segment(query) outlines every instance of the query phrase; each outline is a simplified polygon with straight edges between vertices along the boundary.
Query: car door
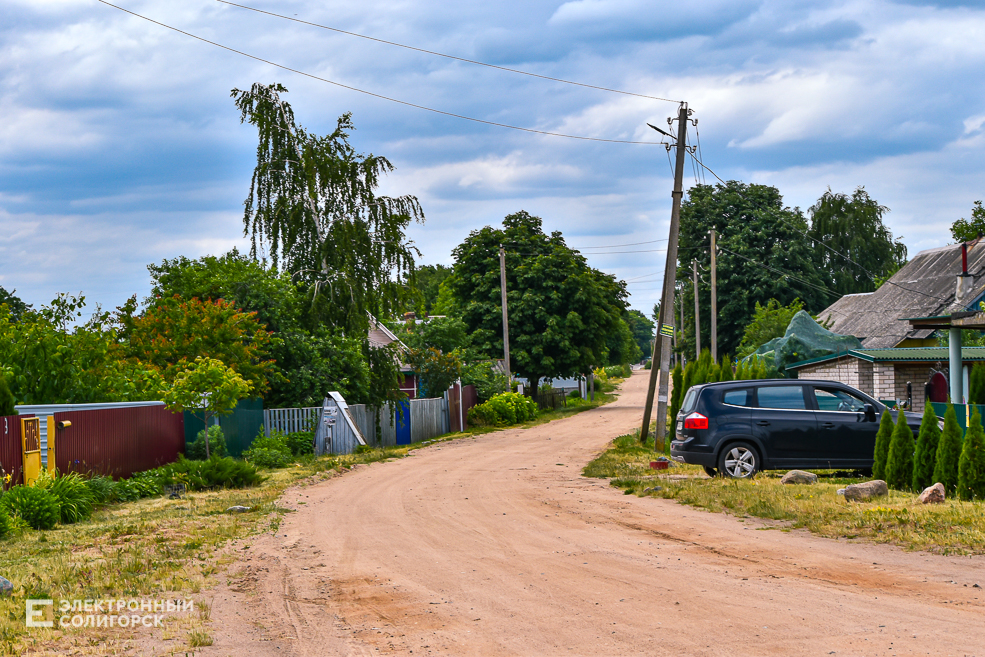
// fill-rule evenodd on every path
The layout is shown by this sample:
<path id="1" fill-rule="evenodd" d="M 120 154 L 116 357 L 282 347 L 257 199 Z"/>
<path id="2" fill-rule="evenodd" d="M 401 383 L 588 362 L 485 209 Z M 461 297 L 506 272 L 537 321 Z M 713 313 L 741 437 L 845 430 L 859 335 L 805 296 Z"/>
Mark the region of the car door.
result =
<path id="1" fill-rule="evenodd" d="M 815 413 L 807 401 L 805 385 L 761 385 L 756 388 L 756 407 L 752 412 L 752 422 L 754 434 L 765 448 L 768 453 L 763 457 L 772 467 L 783 466 L 796 466 L 810 460 L 810 455 L 817 450 L 817 430 Z"/>
<path id="2" fill-rule="evenodd" d="M 864 400 L 838 387 L 814 386 L 813 393 L 816 406 L 817 429 L 819 438 L 818 445 L 820 451 L 816 456 L 820 463 L 827 464 L 833 467 L 866 467 L 870 465 L 873 457 L 876 433 L 879 425 L 878 418 L 875 414 L 866 416 Z"/>

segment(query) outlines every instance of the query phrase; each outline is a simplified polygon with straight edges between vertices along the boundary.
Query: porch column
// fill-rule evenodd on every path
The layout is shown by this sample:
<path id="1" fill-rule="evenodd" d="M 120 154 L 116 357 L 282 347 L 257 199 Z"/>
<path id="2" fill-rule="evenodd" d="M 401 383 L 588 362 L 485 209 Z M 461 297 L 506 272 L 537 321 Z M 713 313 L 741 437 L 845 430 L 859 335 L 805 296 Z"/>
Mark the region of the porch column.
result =
<path id="1" fill-rule="evenodd" d="M 961 332 L 960 328 L 951 327 L 949 330 L 949 382 L 951 403 L 955 404 L 959 404 L 963 403 L 963 367 L 961 351 L 962 341 Z"/>

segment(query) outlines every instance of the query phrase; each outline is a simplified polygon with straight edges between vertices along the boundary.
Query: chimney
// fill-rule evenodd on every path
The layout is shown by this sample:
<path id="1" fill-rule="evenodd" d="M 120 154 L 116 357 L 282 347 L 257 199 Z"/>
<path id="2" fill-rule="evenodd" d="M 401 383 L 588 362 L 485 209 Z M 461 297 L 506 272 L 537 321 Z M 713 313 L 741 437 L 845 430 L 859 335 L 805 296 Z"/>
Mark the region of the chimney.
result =
<path id="1" fill-rule="evenodd" d="M 962 251 L 962 272 L 957 276 L 956 285 L 956 291 L 955 302 L 963 307 L 963 299 L 972 291 L 974 279 L 968 272 L 968 251 L 967 243 L 962 243 L 961 247 Z"/>

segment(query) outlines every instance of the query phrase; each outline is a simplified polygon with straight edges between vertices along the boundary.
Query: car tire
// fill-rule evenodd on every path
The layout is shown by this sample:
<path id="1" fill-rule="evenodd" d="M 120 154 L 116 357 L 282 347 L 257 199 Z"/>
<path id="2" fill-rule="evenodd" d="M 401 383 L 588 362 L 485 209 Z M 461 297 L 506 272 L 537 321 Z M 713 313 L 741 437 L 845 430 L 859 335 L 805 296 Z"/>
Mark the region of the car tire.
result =
<path id="1" fill-rule="evenodd" d="M 719 472 L 714 468 L 710 466 L 704 466 L 704 470 L 706 474 L 710 477 L 714 478 L 719 476 Z"/>
<path id="2" fill-rule="evenodd" d="M 718 464 L 718 472 L 725 477 L 737 479 L 750 479 L 760 470 L 760 458 L 758 453 L 752 445 L 745 442 L 735 442 L 727 445 L 719 455 Z"/>

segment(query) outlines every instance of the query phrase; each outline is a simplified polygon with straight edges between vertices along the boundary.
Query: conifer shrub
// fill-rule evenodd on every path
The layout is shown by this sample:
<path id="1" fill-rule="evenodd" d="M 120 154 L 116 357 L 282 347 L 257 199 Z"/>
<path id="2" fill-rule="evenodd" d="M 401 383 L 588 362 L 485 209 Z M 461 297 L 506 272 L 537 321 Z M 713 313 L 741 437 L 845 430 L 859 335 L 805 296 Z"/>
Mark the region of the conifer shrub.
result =
<path id="1" fill-rule="evenodd" d="M 942 483 L 948 496 L 954 494 L 958 483 L 959 461 L 962 448 L 962 434 L 953 404 L 948 404 L 944 420 L 944 428 L 938 446 L 935 459 L 935 467 L 933 475 L 934 482 Z"/>
<path id="2" fill-rule="evenodd" d="M 696 365 L 694 361 L 688 362 L 683 371 L 683 380 L 681 400 L 682 401 L 687 391 L 693 384 L 694 374 Z"/>
<path id="3" fill-rule="evenodd" d="M 31 486 L 18 485 L 7 491 L 0 500 L 0 504 L 10 515 L 20 519 L 30 527 L 40 530 L 48 530 L 53 528 L 58 522 L 60 515 L 60 507 L 57 499 L 45 489 Z"/>
<path id="4" fill-rule="evenodd" d="M 732 362 L 730 357 L 727 353 L 721 362 L 719 381 L 732 381 L 734 378 L 732 367 Z"/>
<path id="5" fill-rule="evenodd" d="M 718 382 L 720 380 L 721 372 L 721 366 L 717 363 L 712 363 L 709 368 L 706 383 Z"/>
<path id="6" fill-rule="evenodd" d="M 683 396 L 683 370 L 678 361 L 671 373 L 672 382 L 672 386 L 670 410 L 670 416 L 672 419 L 677 417 Z"/>
<path id="7" fill-rule="evenodd" d="M 913 473 L 912 490 L 921 491 L 934 483 L 933 476 L 937 450 L 941 433 L 938 423 L 938 419 L 929 401 L 926 405 L 917 441 Z"/>
<path id="8" fill-rule="evenodd" d="M 976 406 L 964 438 L 959 460 L 958 471 L 957 494 L 959 498 L 967 500 L 978 500 L 985 499 L 985 436 L 980 415 Z"/>
<path id="9" fill-rule="evenodd" d="M 911 489 L 913 478 L 915 444 L 912 431 L 907 423 L 905 413 L 899 410 L 896 426 L 893 431 L 886 466 L 886 475 L 885 480 L 890 487 L 903 491 Z"/>
<path id="10" fill-rule="evenodd" d="M 873 470 L 873 475 L 875 479 L 886 480 L 886 466 L 894 427 L 892 419 L 888 410 L 884 410 L 880 421 L 880 425 L 877 434 L 875 444 Z"/>

